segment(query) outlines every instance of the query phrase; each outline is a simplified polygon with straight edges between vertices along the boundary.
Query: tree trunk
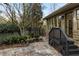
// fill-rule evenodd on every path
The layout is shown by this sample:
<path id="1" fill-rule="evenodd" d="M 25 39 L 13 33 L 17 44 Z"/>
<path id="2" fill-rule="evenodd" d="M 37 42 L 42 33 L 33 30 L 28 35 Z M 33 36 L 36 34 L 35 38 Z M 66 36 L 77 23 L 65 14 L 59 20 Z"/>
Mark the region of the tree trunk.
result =
<path id="1" fill-rule="evenodd" d="M 20 36 L 24 36 L 25 35 L 25 31 L 23 27 L 22 29 L 20 26 L 18 26 L 20 31 L 19 30 L 19 34 Z"/>

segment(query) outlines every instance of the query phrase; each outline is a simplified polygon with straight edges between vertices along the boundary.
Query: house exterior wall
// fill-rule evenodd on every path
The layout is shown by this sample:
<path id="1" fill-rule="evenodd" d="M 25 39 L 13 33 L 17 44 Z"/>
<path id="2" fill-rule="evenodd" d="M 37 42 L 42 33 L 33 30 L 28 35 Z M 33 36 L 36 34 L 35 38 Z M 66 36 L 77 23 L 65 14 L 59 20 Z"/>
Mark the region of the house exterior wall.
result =
<path id="1" fill-rule="evenodd" d="M 76 16 L 78 15 L 76 13 L 77 9 L 74 9 L 74 10 L 73 14 L 74 12 L 73 19 L 73 38 L 74 40 L 79 42 L 79 29 L 78 28 L 79 24 L 79 20 L 77 20 Z"/>
<path id="2" fill-rule="evenodd" d="M 59 17 L 61 14 L 60 15 L 57 15 L 50 18 L 48 18 L 47 24 L 48 24 L 48 27 L 49 28 L 48 31 L 50 31 L 52 27 L 60 27 L 61 24 L 61 29 L 63 29 L 63 30 L 65 33 L 68 33 L 69 30 L 68 27 L 71 26 L 66 23 L 66 20 L 68 20 L 66 19 L 66 16 L 63 19 L 59 19 Z M 79 29 L 78 29 L 78 26 L 79 26 L 79 20 L 76 19 L 76 17 L 77 15 L 76 15 L 76 8 L 75 9 L 73 9 L 73 19 L 72 19 L 72 22 L 73 22 L 73 28 L 72 28 L 72 31 L 73 31 L 73 39 L 74 39 L 74 41 L 79 41 Z M 65 26 L 67 26 L 67 29 L 66 28 Z M 63 13 L 65 15 L 65 13 Z M 70 11 L 70 10 L 69 11 Z M 67 22 L 68 22 L 68 21 Z M 66 31 L 67 30 L 67 31 Z"/>
<path id="3" fill-rule="evenodd" d="M 68 27 L 70 26 L 67 24 L 68 22 L 64 13 L 63 13 L 64 14 L 64 18 L 63 19 L 59 19 L 59 16 L 63 14 L 57 15 L 58 16 L 52 17 L 48 19 L 47 24 L 48 24 L 48 33 L 52 29 L 52 27 L 60 27 L 61 24 L 61 29 L 63 29 L 64 32 L 67 34 L 69 32 Z M 75 9 L 73 10 L 73 18 L 72 21 L 73 21 L 73 29 L 72 30 L 74 31 L 72 33 L 73 33 L 73 38 L 76 41 L 76 40 L 79 40 L 79 29 L 77 29 L 78 26 L 77 26 L 79 22 L 79 20 L 77 21 L 77 19 L 76 19 L 76 10 Z M 65 26 L 67 26 L 67 28 Z M 66 22 L 67 21 L 67 23 Z M 77 22 L 78 22 L 78 23 Z M 67 31 L 66 31 L 67 30 Z"/>
<path id="4" fill-rule="evenodd" d="M 65 33 L 65 18 L 59 20 L 62 22 L 59 24 L 61 24 L 61 28 Z"/>
<path id="5" fill-rule="evenodd" d="M 61 24 L 61 29 L 63 29 L 65 32 L 65 19 L 59 19 L 59 16 L 54 16 L 56 17 L 52 17 L 47 20 L 48 27 L 48 31 L 50 31 L 52 28 L 53 27 L 59 28 Z M 61 23 L 60 22 L 61 20 Z"/>
<path id="6" fill-rule="evenodd" d="M 52 19 L 50 17 L 47 21 L 48 32 L 51 30 L 52 26 Z"/>

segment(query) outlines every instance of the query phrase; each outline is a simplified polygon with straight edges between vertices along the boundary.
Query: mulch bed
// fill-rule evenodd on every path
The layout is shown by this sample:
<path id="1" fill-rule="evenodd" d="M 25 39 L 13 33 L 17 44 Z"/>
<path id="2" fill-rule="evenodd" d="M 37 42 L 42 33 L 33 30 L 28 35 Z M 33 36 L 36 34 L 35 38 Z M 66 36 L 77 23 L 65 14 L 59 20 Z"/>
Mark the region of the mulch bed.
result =
<path id="1" fill-rule="evenodd" d="M 18 44 L 20 43 L 16 44 L 8 44 L 10 45 L 4 44 L 0 44 L 0 50 L 10 48 L 22 47 L 27 47 L 30 43 L 39 42 L 44 41 L 42 40 L 36 41 L 35 39 L 35 41 L 31 41 L 28 43 Z"/>

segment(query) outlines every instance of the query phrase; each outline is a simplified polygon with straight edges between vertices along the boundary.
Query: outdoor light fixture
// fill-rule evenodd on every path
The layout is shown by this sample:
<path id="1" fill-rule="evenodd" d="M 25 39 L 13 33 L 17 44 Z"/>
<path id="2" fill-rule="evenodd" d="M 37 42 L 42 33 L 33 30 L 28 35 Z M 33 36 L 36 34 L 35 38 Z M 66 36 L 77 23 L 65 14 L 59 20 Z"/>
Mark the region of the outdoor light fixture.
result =
<path id="1" fill-rule="evenodd" d="M 64 15 L 62 15 L 58 17 L 60 18 L 58 19 L 63 20 L 64 19 Z"/>

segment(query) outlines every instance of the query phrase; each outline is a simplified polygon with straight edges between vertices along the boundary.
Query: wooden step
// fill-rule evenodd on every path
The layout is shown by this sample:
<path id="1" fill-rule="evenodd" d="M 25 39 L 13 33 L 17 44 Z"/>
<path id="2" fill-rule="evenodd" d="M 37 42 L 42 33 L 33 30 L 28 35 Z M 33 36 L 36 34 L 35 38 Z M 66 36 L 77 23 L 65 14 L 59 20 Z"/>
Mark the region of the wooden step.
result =
<path id="1" fill-rule="evenodd" d="M 75 54 L 79 54 L 79 48 L 75 48 L 77 49 L 69 49 L 69 55 Z"/>
<path id="2" fill-rule="evenodd" d="M 79 56 L 79 54 L 70 54 L 72 55 L 68 55 L 71 56 Z"/>
<path id="3" fill-rule="evenodd" d="M 70 44 L 74 44 L 74 42 L 72 38 L 69 38 L 67 42 Z"/>
<path id="4" fill-rule="evenodd" d="M 74 44 L 74 41 L 66 41 L 70 44 Z"/>
<path id="5" fill-rule="evenodd" d="M 78 48 L 78 46 L 71 44 L 67 47 L 69 47 L 69 49 L 74 49 Z"/>

